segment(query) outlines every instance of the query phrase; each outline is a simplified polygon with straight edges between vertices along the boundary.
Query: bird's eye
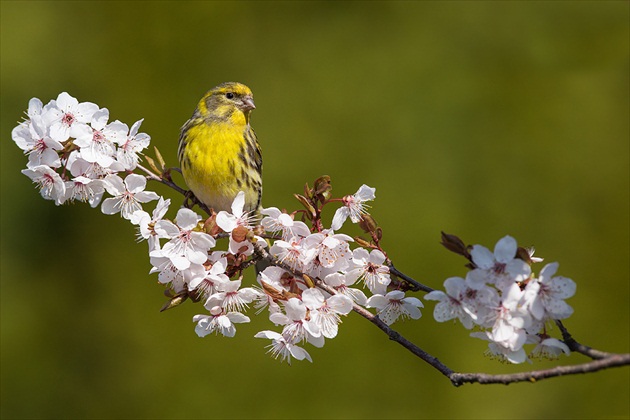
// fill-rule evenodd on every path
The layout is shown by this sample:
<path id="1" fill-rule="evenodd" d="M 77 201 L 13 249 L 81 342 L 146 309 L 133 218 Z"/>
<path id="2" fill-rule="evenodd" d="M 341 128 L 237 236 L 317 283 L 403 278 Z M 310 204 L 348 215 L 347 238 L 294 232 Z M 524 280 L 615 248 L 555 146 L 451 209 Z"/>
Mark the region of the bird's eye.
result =
<path id="1" fill-rule="evenodd" d="M 235 94 L 231 92 L 227 92 L 225 95 L 227 99 L 233 99 L 235 95 L 233 95 Z"/>

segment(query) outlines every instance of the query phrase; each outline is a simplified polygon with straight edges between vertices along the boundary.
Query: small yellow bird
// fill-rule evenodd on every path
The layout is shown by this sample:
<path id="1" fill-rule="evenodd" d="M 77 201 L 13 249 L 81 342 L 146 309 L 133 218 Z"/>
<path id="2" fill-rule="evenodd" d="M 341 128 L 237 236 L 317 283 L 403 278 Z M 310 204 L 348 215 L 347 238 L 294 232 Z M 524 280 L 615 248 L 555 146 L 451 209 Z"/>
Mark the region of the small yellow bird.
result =
<path id="1" fill-rule="evenodd" d="M 250 125 L 250 115 L 255 106 L 251 90 L 243 84 L 234 82 L 227 82 L 214 87 L 203 96 L 191 118 L 183 125 L 179 139 L 178 156 L 184 179 L 188 187 L 200 201 L 217 212 L 224 210 L 230 212 L 233 200 L 240 191 L 245 192 L 245 201 L 244 212 L 258 211 L 261 203 L 262 189 L 262 153 L 255 134 Z"/>

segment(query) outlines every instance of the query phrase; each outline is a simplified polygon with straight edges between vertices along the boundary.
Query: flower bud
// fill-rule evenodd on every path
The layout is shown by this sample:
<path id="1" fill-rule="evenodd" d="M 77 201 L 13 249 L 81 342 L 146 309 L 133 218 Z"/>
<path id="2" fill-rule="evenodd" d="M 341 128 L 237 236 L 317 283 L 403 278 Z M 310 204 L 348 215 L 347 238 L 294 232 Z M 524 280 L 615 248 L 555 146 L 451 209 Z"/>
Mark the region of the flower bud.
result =
<path id="1" fill-rule="evenodd" d="M 367 214 L 363 214 L 359 223 L 359 225 L 366 233 L 370 233 L 375 231 L 377 227 L 377 223 L 376 222 L 371 215 Z"/>
<path id="2" fill-rule="evenodd" d="M 306 285 L 310 288 L 314 288 L 315 286 L 315 284 L 312 278 L 309 276 L 305 274 L 302 275 L 306 283 Z"/>
<path id="3" fill-rule="evenodd" d="M 354 239 L 356 243 L 362 247 L 372 248 L 372 244 L 364 239 L 360 237 L 355 237 Z"/>
<path id="4" fill-rule="evenodd" d="M 231 235 L 235 242 L 242 242 L 246 240 L 249 231 L 246 227 L 242 226 L 238 226 L 232 231 Z"/>

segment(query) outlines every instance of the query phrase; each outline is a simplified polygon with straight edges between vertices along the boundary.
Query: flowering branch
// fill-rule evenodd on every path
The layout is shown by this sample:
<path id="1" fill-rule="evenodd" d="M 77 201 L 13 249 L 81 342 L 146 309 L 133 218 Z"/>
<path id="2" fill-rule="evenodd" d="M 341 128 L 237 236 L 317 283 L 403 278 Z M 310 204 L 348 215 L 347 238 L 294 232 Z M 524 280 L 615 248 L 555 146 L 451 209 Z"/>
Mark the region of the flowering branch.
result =
<path id="1" fill-rule="evenodd" d="M 382 245 L 383 231 L 367 210 L 376 190 L 364 184 L 353 194 L 334 198 L 330 177 L 322 176 L 295 196 L 303 208 L 289 213 L 270 206 L 255 216 L 244 211 L 245 197 L 242 191 L 235 196 L 231 210 L 216 213 L 171 179 L 171 171 L 156 147 L 154 160 L 141 152 L 151 143 L 148 134 L 138 133 L 142 119 L 130 127 L 118 120 L 108 123 L 109 111 L 91 103 L 80 103 L 65 92 L 44 106 L 36 97 L 29 102 L 28 119 L 13 129 L 12 138 L 28 157 L 27 168 L 22 171 L 39 187 L 42 197 L 58 205 L 75 201 L 87 202 L 107 215 L 118 214 L 138 227 L 138 237 L 148 242 L 150 263 L 169 300 L 160 310 L 172 309 L 186 301 L 202 302 L 206 313 L 193 316 L 197 336 L 204 337 L 211 334 L 234 337 L 237 324 L 250 322 L 245 313 L 252 304 L 259 314 L 266 309 L 270 321 L 282 331 L 264 330 L 254 336 L 271 340 L 268 350 L 275 358 L 313 361 L 303 344 L 319 347 L 337 336 L 342 317 L 353 311 L 368 320 L 388 336 L 447 377 L 456 387 L 465 383 L 512 383 L 601 370 L 630 364 L 630 355 L 602 352 L 576 342 L 561 322 L 573 314 L 573 309 L 565 300 L 575 295 L 577 284 L 571 279 L 556 275 L 558 263 L 547 264 L 536 274 L 533 267 L 543 259 L 534 256 L 534 250 L 520 247 L 510 235 L 499 240 L 492 251 L 480 245 L 467 245 L 456 236 L 442 233 L 442 245 L 466 259 L 469 270 L 465 277 L 450 277 L 444 281 L 444 292 L 422 284 L 396 268 Z M 437 301 L 432 315 L 437 322 L 459 321 L 471 336 L 488 341 L 488 354 L 504 362 L 519 363 L 542 357 L 553 359 L 575 352 L 591 357 L 592 362 L 507 375 L 456 372 L 390 327 L 399 320 L 421 318 L 424 304 L 407 292 L 425 292 L 424 300 Z M 171 201 L 151 191 L 145 191 L 147 180 L 161 182 L 184 196 L 184 205 L 172 220 L 166 217 Z M 340 232 L 347 220 L 359 225 L 367 236 L 353 238 Z M 256 283 L 243 287 L 244 272 L 252 266 L 257 268 Z M 337 206 L 329 228 L 321 217 L 331 206 Z M 563 340 L 548 335 L 548 325 L 557 324 Z M 151 215 L 142 206 L 157 199 Z M 205 214 L 204 218 L 191 209 L 196 204 Z M 529 354 L 524 350 L 526 345 L 536 345 Z M 148 167 L 139 163 L 145 158 Z M 216 247 L 220 240 L 226 246 Z"/>
<path id="2" fill-rule="evenodd" d="M 369 321 L 385 333 L 389 339 L 398 343 L 443 374 L 456 386 L 460 386 L 466 383 L 495 384 L 507 384 L 519 382 L 534 382 L 548 378 L 567 375 L 595 372 L 603 369 L 622 366 L 630 364 L 630 354 L 618 354 L 602 352 L 583 345 L 574 340 L 560 321 L 556 323 L 560 327 L 565 342 L 571 350 L 588 356 L 596 360 L 592 362 L 569 366 L 560 366 L 550 369 L 499 375 L 494 375 L 482 373 L 462 373 L 454 371 L 435 357 L 423 350 L 386 324 L 381 319 L 357 304 L 353 304 L 352 310 Z M 256 247 L 256 255 L 273 265 L 281 267 L 298 277 L 303 278 L 304 274 L 292 269 L 286 264 L 270 255 L 263 247 Z M 338 293 L 335 289 L 318 280 L 314 285 L 332 295 Z"/>

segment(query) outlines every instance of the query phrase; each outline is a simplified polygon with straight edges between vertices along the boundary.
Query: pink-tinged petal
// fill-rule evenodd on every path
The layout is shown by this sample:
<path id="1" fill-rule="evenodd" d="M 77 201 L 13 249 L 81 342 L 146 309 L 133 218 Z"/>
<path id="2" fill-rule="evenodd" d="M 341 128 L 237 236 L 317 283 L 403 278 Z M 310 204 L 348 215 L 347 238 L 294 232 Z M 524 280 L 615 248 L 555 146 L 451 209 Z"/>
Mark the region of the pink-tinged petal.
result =
<path id="1" fill-rule="evenodd" d="M 567 356 L 570 355 L 570 350 L 568 346 L 563 342 L 555 338 L 547 338 L 540 343 L 540 345 L 545 346 L 558 348 L 559 349 L 567 355 Z"/>
<path id="2" fill-rule="evenodd" d="M 107 124 L 109 117 L 109 112 L 107 108 L 102 108 L 94 113 L 92 117 L 91 126 L 96 130 L 102 130 Z"/>
<path id="3" fill-rule="evenodd" d="M 559 266 L 559 263 L 555 262 L 554 263 L 550 263 L 545 265 L 541 271 L 539 276 L 540 278 L 541 283 L 545 284 L 549 284 L 553 276 L 557 271 Z"/>
<path id="4" fill-rule="evenodd" d="M 242 191 L 240 191 L 235 198 L 233 202 L 231 207 L 232 211 L 232 214 L 237 217 L 239 217 L 243 214 L 243 210 L 245 203 L 245 193 Z"/>
<path id="5" fill-rule="evenodd" d="M 115 198 L 108 198 L 104 200 L 102 204 L 101 209 L 104 214 L 111 215 L 118 213 L 120 211 L 120 207 L 119 204 L 120 200 Z"/>
<path id="6" fill-rule="evenodd" d="M 288 349 L 291 354 L 296 360 L 300 360 L 300 361 L 305 359 L 309 361 L 309 362 L 313 362 L 312 361 L 311 357 L 307 351 L 300 347 L 293 345 L 289 345 Z"/>
<path id="7" fill-rule="evenodd" d="M 107 135 L 107 139 L 115 143 L 120 145 L 124 145 L 127 141 L 127 135 L 128 129 L 127 125 L 117 120 L 108 124 L 106 127 Z"/>
<path id="8" fill-rule="evenodd" d="M 305 318 L 307 309 L 303 302 L 296 298 L 290 298 L 285 304 L 285 311 L 287 316 L 293 320 L 302 320 Z"/>
<path id="9" fill-rule="evenodd" d="M 141 125 L 144 119 L 140 119 L 134 123 L 129 131 L 129 135 L 130 137 L 134 137 L 138 132 Z"/>
<path id="10" fill-rule="evenodd" d="M 68 140 L 70 136 L 70 128 L 67 126 L 60 123 L 54 123 L 50 128 L 49 134 L 51 138 L 55 140 L 60 142 L 64 142 Z"/>
<path id="11" fill-rule="evenodd" d="M 78 121 L 84 123 L 89 123 L 94 115 L 99 109 L 98 105 L 89 102 L 85 102 L 77 105 L 75 109 L 75 115 Z"/>
<path id="12" fill-rule="evenodd" d="M 307 334 L 307 342 L 312 345 L 318 348 L 320 348 L 324 346 L 325 342 L 325 337 L 319 331 L 319 329 L 317 329 L 318 333 L 317 336 L 312 336 L 314 335 Z"/>
<path id="13" fill-rule="evenodd" d="M 327 305 L 336 312 L 340 314 L 346 315 L 352 311 L 353 305 L 353 301 L 348 297 L 344 295 L 335 295 L 330 297 L 327 301 Z"/>
<path id="14" fill-rule="evenodd" d="M 225 211 L 221 211 L 217 214 L 216 221 L 217 225 L 225 232 L 230 232 L 238 226 L 237 222 L 237 218 L 233 215 Z"/>
<path id="15" fill-rule="evenodd" d="M 280 312 L 276 312 L 271 314 L 270 313 L 269 320 L 276 325 L 286 325 L 292 322 L 292 320 L 284 314 Z M 271 337 L 266 337 L 269 338 Z"/>
<path id="16" fill-rule="evenodd" d="M 559 276 L 553 278 L 553 283 L 549 286 L 555 298 L 564 299 L 572 297 L 576 291 L 576 283 L 572 279 L 564 277 Z"/>
<path id="17" fill-rule="evenodd" d="M 531 275 L 531 267 L 525 262 L 519 259 L 513 259 L 508 262 L 505 269 L 508 274 L 509 272 L 510 278 L 514 281 L 521 282 L 527 280 Z"/>
<path id="18" fill-rule="evenodd" d="M 447 294 L 442 291 L 438 290 L 434 290 L 426 294 L 424 297 L 425 300 L 436 301 L 442 301 L 447 299 L 448 298 Z"/>
<path id="19" fill-rule="evenodd" d="M 134 196 L 137 201 L 141 203 L 146 203 L 152 201 L 157 200 L 161 197 L 156 193 L 151 191 L 143 191 L 136 193 Z"/>
<path id="20" fill-rule="evenodd" d="M 422 314 L 419 308 L 415 306 L 411 305 L 404 305 L 404 307 L 408 314 L 411 319 L 417 319 L 421 318 Z"/>
<path id="21" fill-rule="evenodd" d="M 362 201 L 367 201 L 374 200 L 375 198 L 375 188 L 372 188 L 364 184 L 363 184 L 355 194 L 355 197 Z"/>
<path id="22" fill-rule="evenodd" d="M 369 255 L 368 251 L 363 248 L 356 248 L 353 252 L 353 261 L 354 263 L 363 265 L 364 264 L 369 260 Z"/>
<path id="23" fill-rule="evenodd" d="M 302 300 L 305 305 L 310 309 L 318 309 L 322 307 L 324 303 L 325 299 L 322 293 L 316 289 L 312 288 L 305 290 L 302 294 Z"/>
<path id="24" fill-rule="evenodd" d="M 179 234 L 179 228 L 175 224 L 168 220 L 161 220 L 156 223 L 154 228 L 156 232 L 160 237 L 167 238 L 176 238 Z"/>
<path id="25" fill-rule="evenodd" d="M 367 298 L 365 294 L 360 290 L 352 288 L 346 288 L 344 294 L 348 296 L 355 302 L 359 305 L 364 306 L 365 306 L 367 302 Z"/>
<path id="26" fill-rule="evenodd" d="M 29 118 L 33 118 L 33 116 L 37 115 L 41 115 L 43 107 L 43 105 L 40 99 L 36 98 L 32 98 L 29 102 L 27 114 L 28 114 Z"/>
<path id="27" fill-rule="evenodd" d="M 122 179 L 117 175 L 109 175 L 105 180 L 104 186 L 109 194 L 113 196 L 117 196 L 123 194 L 126 190 L 125 184 Z"/>
<path id="28" fill-rule="evenodd" d="M 384 296 L 379 294 L 375 294 L 372 296 L 367 300 L 366 307 L 370 308 L 374 308 L 381 309 L 388 305 L 389 303 L 389 299 L 388 299 Z"/>
<path id="29" fill-rule="evenodd" d="M 405 293 L 402 291 L 398 290 L 394 290 L 394 291 L 389 292 L 385 297 L 390 300 L 401 300 L 405 297 Z"/>
<path id="30" fill-rule="evenodd" d="M 433 314 L 434 318 L 437 322 L 445 322 L 452 319 L 456 317 L 456 314 L 452 307 L 449 305 L 448 301 L 442 301 L 435 305 Z M 424 297 L 427 298 L 428 295 Z"/>
<path id="31" fill-rule="evenodd" d="M 181 229 L 186 230 L 192 230 L 197 225 L 201 218 L 198 214 L 191 210 L 186 208 L 181 208 L 178 212 L 176 216 L 176 220 L 177 224 Z"/>
<path id="32" fill-rule="evenodd" d="M 507 263 L 515 258 L 517 250 L 517 243 L 515 239 L 510 236 L 506 236 L 499 240 L 496 245 L 494 251 L 494 255 L 497 261 L 503 263 Z"/>
<path id="33" fill-rule="evenodd" d="M 417 298 L 413 297 L 407 297 L 403 299 L 403 301 L 405 304 L 409 304 L 418 307 L 424 307 L 423 303 Z"/>
<path id="34" fill-rule="evenodd" d="M 124 182 L 127 187 L 127 190 L 132 193 L 135 194 L 145 189 L 147 180 L 144 176 L 137 174 L 130 174 L 125 178 Z"/>
<path id="35" fill-rule="evenodd" d="M 506 359 L 512 363 L 517 364 L 523 363 L 527 360 L 527 356 L 525 350 L 521 348 L 520 350 L 509 352 L 505 355 Z"/>
<path id="36" fill-rule="evenodd" d="M 191 232 L 192 241 L 195 247 L 196 248 L 207 251 L 208 250 L 216 245 L 216 240 L 210 235 L 203 232 Z"/>
<path id="37" fill-rule="evenodd" d="M 374 249 L 370 254 L 370 256 L 369 261 L 375 264 L 376 264 L 380 265 L 384 263 L 386 258 L 384 254 L 379 250 Z"/>
<path id="38" fill-rule="evenodd" d="M 573 308 L 564 301 L 559 299 L 553 299 L 546 302 L 545 306 L 548 313 L 552 319 L 564 319 L 570 317 L 574 311 Z"/>
<path id="39" fill-rule="evenodd" d="M 463 295 L 466 289 L 466 283 L 464 279 L 460 277 L 449 277 L 444 282 L 444 286 L 445 290 L 448 295 L 453 297 L 458 298 Z"/>
<path id="40" fill-rule="evenodd" d="M 276 332 L 267 330 L 265 331 L 261 331 L 255 334 L 254 338 L 264 338 L 274 340 L 280 340 L 282 339 L 282 335 Z"/>
<path id="41" fill-rule="evenodd" d="M 56 104 L 59 109 L 65 112 L 71 108 L 76 107 L 78 104 L 78 100 L 75 98 L 71 96 L 66 92 L 61 92 L 58 96 L 56 100 Z"/>
<path id="42" fill-rule="evenodd" d="M 342 207 L 338 209 L 337 209 L 335 213 L 332 221 L 331 228 L 336 231 L 340 229 L 348 217 L 350 213 L 349 209 L 346 207 Z"/>
<path id="43" fill-rule="evenodd" d="M 241 313 L 237 312 L 231 312 L 226 315 L 233 323 L 248 323 L 250 322 L 250 318 Z"/>
<path id="44" fill-rule="evenodd" d="M 169 258 L 174 267 L 181 271 L 188 269 L 190 267 L 191 261 L 188 259 L 182 256 L 176 255 L 170 255 Z"/>
<path id="45" fill-rule="evenodd" d="M 479 245 L 474 245 L 472 251 L 471 249 L 471 254 L 473 262 L 478 268 L 485 269 L 491 269 L 494 265 L 495 261 L 494 258 L 494 254 L 489 251 L 486 247 Z"/>

